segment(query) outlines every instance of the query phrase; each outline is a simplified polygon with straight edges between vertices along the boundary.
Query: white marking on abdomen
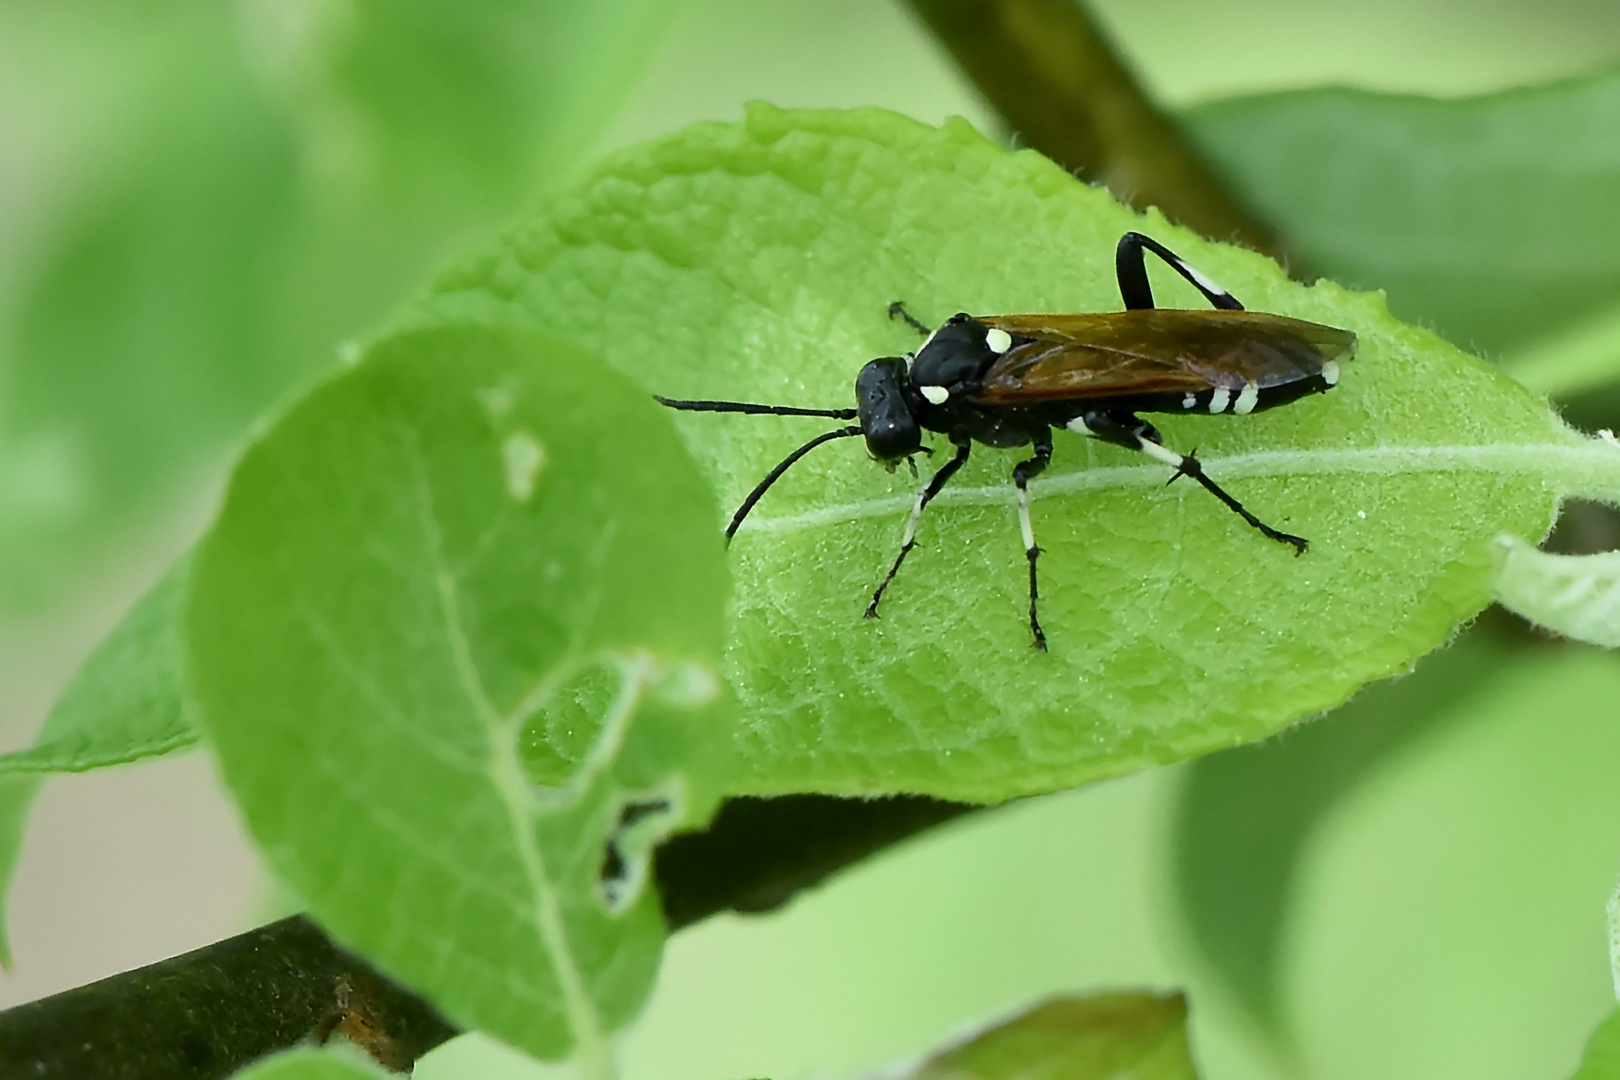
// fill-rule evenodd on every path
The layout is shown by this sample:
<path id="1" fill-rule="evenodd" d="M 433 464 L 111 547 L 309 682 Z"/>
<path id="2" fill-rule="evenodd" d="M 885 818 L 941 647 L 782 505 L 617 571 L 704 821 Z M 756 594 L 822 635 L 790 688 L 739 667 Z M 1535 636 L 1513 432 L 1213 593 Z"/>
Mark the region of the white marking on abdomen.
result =
<path id="1" fill-rule="evenodd" d="M 1190 409 L 1194 407 L 1196 403 L 1196 395 L 1193 393 L 1187 393 L 1184 397 L 1182 404 L 1183 409 Z"/>
<path id="2" fill-rule="evenodd" d="M 949 399 L 949 391 L 946 387 L 934 385 L 919 386 L 919 391 L 926 400 L 936 406 L 941 405 Z"/>
<path id="3" fill-rule="evenodd" d="M 1246 415 L 1253 411 L 1258 401 L 1259 389 L 1257 383 L 1246 383 L 1237 397 L 1233 407 L 1234 415 Z"/>
<path id="4" fill-rule="evenodd" d="M 1230 392 L 1227 388 L 1221 387 L 1213 391 L 1209 404 L 1209 412 L 1213 414 L 1223 413 L 1228 406 L 1231 397 Z"/>
<path id="5" fill-rule="evenodd" d="M 1329 386 L 1335 386 L 1339 380 L 1340 376 L 1339 364 L 1335 361 L 1328 361 L 1323 364 L 1320 375 L 1324 382 Z"/>

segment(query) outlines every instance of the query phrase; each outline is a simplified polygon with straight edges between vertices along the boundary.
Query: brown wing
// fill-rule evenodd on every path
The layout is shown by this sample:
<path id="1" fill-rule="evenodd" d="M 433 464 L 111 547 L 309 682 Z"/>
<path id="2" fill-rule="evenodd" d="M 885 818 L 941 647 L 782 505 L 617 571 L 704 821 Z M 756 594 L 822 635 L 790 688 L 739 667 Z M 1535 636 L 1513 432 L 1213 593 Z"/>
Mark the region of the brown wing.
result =
<path id="1" fill-rule="evenodd" d="M 1015 343 L 987 372 L 976 398 L 986 403 L 1007 405 L 1131 394 L 1196 392 L 1223 387 L 1236 391 L 1251 383 L 1263 390 L 1319 374 L 1326 362 L 1350 357 L 1357 341 L 1350 331 L 1272 314 L 1250 311 L 1154 309 L 1110 313 L 986 316 L 978 321 L 1011 334 Z"/>

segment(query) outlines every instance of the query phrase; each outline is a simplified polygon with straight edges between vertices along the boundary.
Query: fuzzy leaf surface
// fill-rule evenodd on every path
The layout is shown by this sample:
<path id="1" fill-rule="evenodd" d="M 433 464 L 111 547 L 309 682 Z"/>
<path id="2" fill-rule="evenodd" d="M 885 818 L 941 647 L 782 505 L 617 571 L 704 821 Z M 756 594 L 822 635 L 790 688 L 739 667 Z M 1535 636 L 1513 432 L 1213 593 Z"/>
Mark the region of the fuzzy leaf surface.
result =
<path id="1" fill-rule="evenodd" d="M 820 450 L 776 485 L 731 546 L 737 616 L 726 667 L 744 710 L 747 791 L 912 792 L 983 802 L 1047 791 L 1261 737 L 1410 664 L 1486 603 L 1491 536 L 1542 536 L 1566 481 L 1559 471 L 1596 453 L 1531 394 L 1435 337 L 1392 320 L 1378 297 L 1292 283 L 1269 261 L 1134 214 L 1031 152 L 1005 153 L 959 121 L 937 130 L 882 111 L 787 112 L 755 105 L 743 124 L 709 124 L 612 156 L 546 212 L 446 275 L 406 322 L 537 325 L 602 355 L 650 393 L 847 408 L 854 374 L 867 359 L 916 349 L 918 337 L 885 314 L 895 298 L 932 324 L 956 312 L 1105 311 L 1119 308 L 1111 254 L 1121 233 L 1140 228 L 1168 243 L 1251 307 L 1352 329 L 1361 348 L 1335 392 L 1255 417 L 1155 417 L 1168 446 L 1199 451 L 1211 474 L 1264 519 L 1313 542 L 1304 558 L 1258 535 L 1204 492 L 1125 451 L 1059 434 L 1052 469 L 1032 487 L 1049 655 L 1030 649 L 1026 577 L 1009 474 L 1020 453 L 979 450 L 923 521 L 919 545 L 873 621 L 860 614 L 893 555 L 917 484 L 874 468 L 854 441 Z M 772 464 L 826 425 L 825 421 L 685 414 L 678 425 L 729 512 Z M 1154 278 L 1164 306 L 1198 306 L 1198 295 L 1166 273 Z"/>
<path id="2" fill-rule="evenodd" d="M 665 833 L 708 814 L 728 770 L 727 707 L 719 683 L 726 574 L 708 491 L 659 409 L 608 369 L 529 331 L 461 328 L 396 337 L 295 405 L 242 459 L 218 524 L 196 554 L 186 624 L 188 682 L 225 777 L 268 861 L 336 937 L 433 999 L 451 1017 L 540 1057 L 578 1056 L 590 1076 L 604 1073 L 607 1034 L 631 1016 L 649 989 L 664 932 L 647 876 L 650 846 Z"/>

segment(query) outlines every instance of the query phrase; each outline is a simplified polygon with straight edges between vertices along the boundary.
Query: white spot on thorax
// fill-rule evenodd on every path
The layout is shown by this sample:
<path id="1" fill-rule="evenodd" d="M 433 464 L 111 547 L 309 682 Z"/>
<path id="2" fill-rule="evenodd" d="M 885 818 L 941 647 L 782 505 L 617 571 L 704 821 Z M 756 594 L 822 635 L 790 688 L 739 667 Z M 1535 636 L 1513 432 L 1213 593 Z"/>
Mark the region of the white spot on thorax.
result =
<path id="1" fill-rule="evenodd" d="M 516 431 L 506 437 L 501 443 L 501 455 L 508 495 L 520 502 L 528 502 L 535 490 L 537 477 L 545 461 L 544 446 L 526 431 Z"/>
<path id="2" fill-rule="evenodd" d="M 1190 409 L 1194 407 L 1196 403 L 1196 395 L 1190 392 L 1185 394 L 1182 404 L 1183 409 Z"/>
<path id="3" fill-rule="evenodd" d="M 1214 389 L 1209 404 L 1209 412 L 1213 414 L 1223 413 L 1228 406 L 1231 397 L 1230 392 L 1227 388 L 1222 387 Z"/>
<path id="4" fill-rule="evenodd" d="M 1328 361 L 1323 364 L 1320 374 L 1324 382 L 1329 386 L 1335 386 L 1339 380 L 1340 376 L 1339 364 L 1335 361 Z"/>
<path id="5" fill-rule="evenodd" d="M 1237 415 L 1246 415 L 1253 411 L 1258 401 L 1259 389 L 1257 383 L 1246 383 L 1239 394 L 1233 406 L 1233 412 Z"/>
<path id="6" fill-rule="evenodd" d="M 934 385 L 919 386 L 919 391 L 925 399 L 935 406 L 942 405 L 949 397 L 949 392 L 946 387 Z"/>
<path id="7" fill-rule="evenodd" d="M 1012 346 L 1012 337 L 1007 331 L 993 327 L 986 332 L 986 344 L 989 350 L 999 355 L 1004 353 Z"/>

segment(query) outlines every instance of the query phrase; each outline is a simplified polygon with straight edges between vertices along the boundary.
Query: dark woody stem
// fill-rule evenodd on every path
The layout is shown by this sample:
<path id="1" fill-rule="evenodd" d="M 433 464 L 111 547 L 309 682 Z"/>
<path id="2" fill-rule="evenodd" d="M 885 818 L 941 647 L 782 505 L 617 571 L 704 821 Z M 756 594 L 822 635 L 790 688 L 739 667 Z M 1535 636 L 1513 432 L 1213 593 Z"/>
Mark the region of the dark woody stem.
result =
<path id="1" fill-rule="evenodd" d="M 1151 100 L 1079 0 L 910 0 L 910 6 L 1020 141 L 1088 180 L 1103 183 L 1121 200 L 1140 210 L 1156 205 L 1173 220 L 1213 239 L 1236 241 L 1288 263 L 1288 254 L 1276 233 L 1234 196 L 1183 134 L 1178 124 Z"/>

